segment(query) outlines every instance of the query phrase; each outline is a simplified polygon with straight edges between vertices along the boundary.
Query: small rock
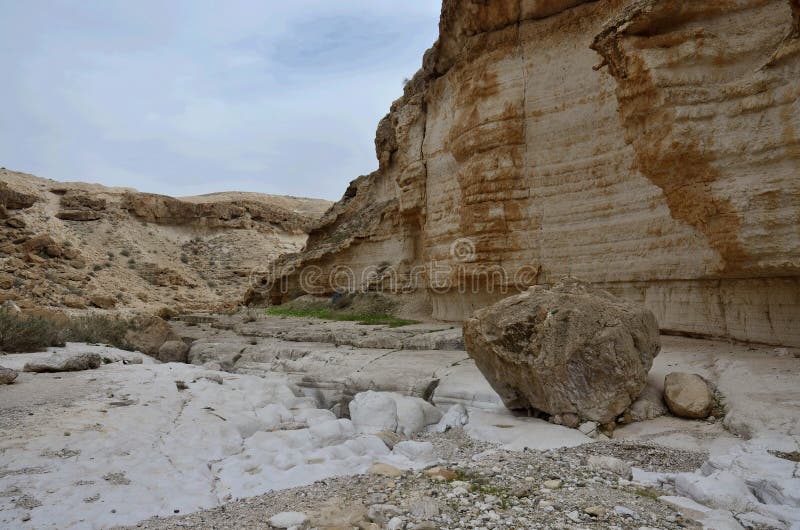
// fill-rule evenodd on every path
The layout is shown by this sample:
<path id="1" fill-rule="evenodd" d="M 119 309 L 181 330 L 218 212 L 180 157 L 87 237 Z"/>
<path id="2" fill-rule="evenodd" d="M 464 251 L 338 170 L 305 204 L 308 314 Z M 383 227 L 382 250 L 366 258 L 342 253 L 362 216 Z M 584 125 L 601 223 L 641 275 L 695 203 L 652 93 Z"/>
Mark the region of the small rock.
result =
<path id="1" fill-rule="evenodd" d="M 677 372 L 672 372 L 665 377 L 664 388 L 664 399 L 670 411 L 676 416 L 693 419 L 703 419 L 710 415 L 713 404 L 713 394 L 707 381 L 699 375 Z"/>
<path id="2" fill-rule="evenodd" d="M 440 509 L 437 503 L 430 499 L 423 499 L 411 505 L 411 513 L 418 519 L 429 519 L 438 516 L 440 513 Z"/>
<path id="3" fill-rule="evenodd" d="M 451 406 L 436 426 L 434 430 L 437 432 L 442 433 L 452 428 L 458 427 L 462 427 L 469 422 L 469 417 L 467 409 L 461 404 L 456 404 Z"/>
<path id="4" fill-rule="evenodd" d="M 396 444 L 402 441 L 402 436 L 392 431 L 382 431 L 374 434 L 384 442 L 388 449 L 392 450 Z"/>
<path id="5" fill-rule="evenodd" d="M 63 305 L 70 308 L 79 309 L 85 309 L 87 306 L 87 301 L 82 297 L 75 295 L 65 295 L 62 300 Z"/>
<path id="6" fill-rule="evenodd" d="M 543 483 L 542 486 L 547 489 L 554 490 L 560 489 L 562 486 L 562 481 L 557 479 L 553 479 L 555 480 L 548 480 Z"/>
<path id="7" fill-rule="evenodd" d="M 581 522 L 581 518 L 579 512 L 577 511 L 572 511 L 566 514 L 566 516 L 572 521 L 576 523 L 577 523 Z"/>
<path id="8" fill-rule="evenodd" d="M 398 507 L 391 504 L 376 504 L 369 507 L 367 514 L 368 518 L 379 525 L 384 525 L 392 518 L 402 514 L 404 512 Z"/>
<path id="9" fill-rule="evenodd" d="M 116 305 L 116 299 L 111 296 L 97 293 L 90 295 L 89 300 L 91 304 L 99 308 L 104 309 L 113 309 Z"/>
<path id="10" fill-rule="evenodd" d="M 596 456 L 594 455 L 589 457 L 588 464 L 590 468 L 609 471 L 618 475 L 628 480 L 632 479 L 632 468 L 631 464 L 615 457 L 607 456 Z"/>
<path id="11" fill-rule="evenodd" d="M 376 463 L 369 468 L 368 472 L 371 474 L 384 476 L 393 478 L 402 476 L 403 472 L 398 468 L 389 464 L 380 463 Z"/>
<path id="12" fill-rule="evenodd" d="M 598 423 L 592 421 L 588 421 L 581 424 L 578 428 L 580 432 L 588 436 L 595 434 L 599 426 Z"/>
<path id="13" fill-rule="evenodd" d="M 15 370 L 7 368 L 0 366 L 0 385 L 5 385 L 12 384 L 16 380 L 18 376 L 18 372 Z"/>
<path id="14" fill-rule="evenodd" d="M 615 506 L 614 510 L 616 514 L 623 517 L 636 518 L 636 512 L 630 509 L 623 506 Z"/>
<path id="15" fill-rule="evenodd" d="M 601 517 L 606 514 L 606 510 L 602 506 L 594 505 L 595 506 L 590 506 L 584 509 L 584 513 L 593 517 Z"/>
<path id="16" fill-rule="evenodd" d="M 306 528 L 309 520 L 305 514 L 300 512 L 282 512 L 275 515 L 269 519 L 269 523 L 272 527 L 278 529 L 301 528 Z"/>
<path id="17" fill-rule="evenodd" d="M 456 472 L 455 472 L 439 466 L 437 466 L 424 471 L 424 474 L 435 480 L 439 480 L 443 481 L 452 480 L 458 477 Z"/>
<path id="18" fill-rule="evenodd" d="M 15 314 L 21 313 L 21 309 L 14 301 L 10 300 L 6 300 L 2 305 L 2 310 Z"/>
<path id="19" fill-rule="evenodd" d="M 404 521 L 399 517 L 395 517 L 390 520 L 386 526 L 387 530 L 401 530 L 404 526 Z"/>

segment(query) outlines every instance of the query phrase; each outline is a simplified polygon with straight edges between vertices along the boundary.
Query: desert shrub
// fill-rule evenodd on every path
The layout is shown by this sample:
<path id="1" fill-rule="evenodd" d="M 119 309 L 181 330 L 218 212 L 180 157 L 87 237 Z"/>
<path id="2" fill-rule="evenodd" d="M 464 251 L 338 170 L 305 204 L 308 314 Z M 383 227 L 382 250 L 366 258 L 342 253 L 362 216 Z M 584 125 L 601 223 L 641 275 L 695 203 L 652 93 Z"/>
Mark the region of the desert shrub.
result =
<path id="1" fill-rule="evenodd" d="M 129 320 L 119 317 L 112 317 L 104 315 L 88 315 L 74 317 L 69 320 L 64 336 L 68 342 L 81 342 L 97 344 L 105 344 L 122 349 L 130 349 L 131 347 L 125 337 L 132 325 Z"/>
<path id="2" fill-rule="evenodd" d="M 57 318 L 35 315 L 26 315 L 6 310 L 0 308 L 0 351 L 8 353 L 21 353 L 41 351 L 52 346 L 62 346 L 67 342 L 80 342 L 105 344 L 122 349 L 132 349 L 124 337 L 132 326 L 132 322 L 123 318 L 98 315 L 75 316 L 69 319 Z"/>
<path id="3" fill-rule="evenodd" d="M 94 264 L 92 268 L 95 272 L 99 271 L 103 269 L 103 266 L 99 264 Z"/>
<path id="4" fill-rule="evenodd" d="M 168 321 L 178 316 L 180 312 L 170 307 L 164 306 L 159 308 L 155 315 L 164 320 Z"/>
<path id="5" fill-rule="evenodd" d="M 189 259 L 187 255 L 186 254 L 182 254 L 180 257 L 180 261 L 185 264 L 189 263 Z"/>
<path id="6" fill-rule="evenodd" d="M 125 257 L 129 257 L 131 253 L 130 254 L 130 250 L 126 249 L 124 249 L 120 251 L 120 255 L 124 256 Z"/>
<path id="7" fill-rule="evenodd" d="M 64 345 L 64 329 L 60 324 L 53 320 L 40 316 L 27 316 L 8 310 L 0 309 L 0 351 L 8 353 L 19 353 L 41 351 L 51 346 Z"/>
<path id="8" fill-rule="evenodd" d="M 386 314 L 374 314 L 370 313 L 364 314 L 343 313 L 328 309 L 294 309 L 278 307 L 271 307 L 267 309 L 267 314 L 275 316 L 280 316 L 304 318 L 314 318 L 326 320 L 345 321 L 354 321 L 364 325 L 385 325 L 392 328 L 410 325 L 419 323 L 417 321 L 402 319 Z"/>

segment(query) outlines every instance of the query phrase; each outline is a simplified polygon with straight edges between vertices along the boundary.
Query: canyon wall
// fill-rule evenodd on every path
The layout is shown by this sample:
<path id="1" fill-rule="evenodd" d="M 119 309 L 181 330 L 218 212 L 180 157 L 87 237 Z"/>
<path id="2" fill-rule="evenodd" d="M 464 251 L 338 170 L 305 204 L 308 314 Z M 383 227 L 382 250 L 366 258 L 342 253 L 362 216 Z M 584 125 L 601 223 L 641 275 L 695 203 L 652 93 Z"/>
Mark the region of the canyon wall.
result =
<path id="1" fill-rule="evenodd" d="M 646 305 L 656 313 L 664 331 L 800 347 L 800 2 L 796 0 L 598 0 L 444 0 L 438 41 L 424 56 L 423 65 L 376 129 L 377 172 L 357 179 L 311 233 L 305 251 L 282 258 L 247 296 L 248 303 L 279 303 L 303 293 L 328 294 L 344 289 L 382 289 L 397 293 L 437 319 L 461 320 L 474 310 L 535 283 L 551 283 L 569 274 Z"/>

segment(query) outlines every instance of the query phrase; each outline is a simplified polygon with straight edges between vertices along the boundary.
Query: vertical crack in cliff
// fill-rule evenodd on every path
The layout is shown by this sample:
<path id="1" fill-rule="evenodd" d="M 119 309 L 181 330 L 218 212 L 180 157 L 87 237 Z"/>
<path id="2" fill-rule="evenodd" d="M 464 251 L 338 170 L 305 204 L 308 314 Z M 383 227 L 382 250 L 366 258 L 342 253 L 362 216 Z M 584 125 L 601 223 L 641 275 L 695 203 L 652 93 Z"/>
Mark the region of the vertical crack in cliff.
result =
<path id="1" fill-rule="evenodd" d="M 521 62 L 522 78 L 522 136 L 523 142 L 521 162 L 521 177 L 527 180 L 528 141 L 527 124 L 528 94 L 527 96 L 527 66 L 524 46 L 522 40 L 522 3 L 520 0 L 519 13 L 519 17 L 517 23 L 517 39 L 518 53 Z M 505 248 L 513 248 L 512 242 L 508 240 L 513 231 L 507 229 L 505 235 Z M 504 270 L 502 259 L 500 263 L 501 270 Z M 509 223 L 506 218 L 506 225 Z"/>

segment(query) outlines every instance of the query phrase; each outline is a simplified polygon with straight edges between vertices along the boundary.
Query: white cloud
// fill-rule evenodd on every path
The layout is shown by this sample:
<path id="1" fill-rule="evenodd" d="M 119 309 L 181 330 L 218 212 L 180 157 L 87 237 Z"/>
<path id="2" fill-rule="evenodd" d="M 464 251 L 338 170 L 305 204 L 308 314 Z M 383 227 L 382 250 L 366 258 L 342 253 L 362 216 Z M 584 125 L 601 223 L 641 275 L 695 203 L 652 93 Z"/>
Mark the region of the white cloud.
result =
<path id="1" fill-rule="evenodd" d="M 382 0 L 266 2 L 230 2 L 136 3 L 122 2 L 84 3 L 59 1 L 15 3 L 0 0 L 0 68 L 7 74 L 0 88 L 0 165 L 53 178 L 84 179 L 166 193 L 184 195 L 234 189 L 338 198 L 349 180 L 376 167 L 372 139 L 377 122 L 402 90 L 401 80 L 418 69 L 423 51 L 435 40 L 439 8 L 430 1 L 391 2 Z"/>

